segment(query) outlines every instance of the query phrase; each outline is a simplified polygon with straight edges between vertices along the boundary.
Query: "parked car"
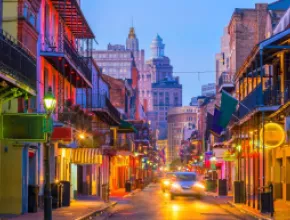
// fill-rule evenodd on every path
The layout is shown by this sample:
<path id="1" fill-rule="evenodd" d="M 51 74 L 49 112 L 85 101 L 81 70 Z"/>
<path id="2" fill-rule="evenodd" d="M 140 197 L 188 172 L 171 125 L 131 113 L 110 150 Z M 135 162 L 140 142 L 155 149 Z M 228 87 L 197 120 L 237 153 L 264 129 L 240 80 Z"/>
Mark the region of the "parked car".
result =
<path id="1" fill-rule="evenodd" d="M 196 173 L 192 172 L 175 172 L 174 175 L 174 179 L 171 185 L 170 190 L 171 197 L 172 201 L 176 196 L 194 196 L 198 198 L 202 197 L 205 191 L 205 187 L 201 182 L 197 181 L 197 177 Z"/>
<path id="2" fill-rule="evenodd" d="M 174 178 L 174 173 L 170 172 L 169 172 L 167 173 L 166 173 L 164 178 L 162 178 L 161 183 L 161 187 L 163 192 L 168 191 L 166 190 L 170 190 L 172 181 L 173 176 Z"/>

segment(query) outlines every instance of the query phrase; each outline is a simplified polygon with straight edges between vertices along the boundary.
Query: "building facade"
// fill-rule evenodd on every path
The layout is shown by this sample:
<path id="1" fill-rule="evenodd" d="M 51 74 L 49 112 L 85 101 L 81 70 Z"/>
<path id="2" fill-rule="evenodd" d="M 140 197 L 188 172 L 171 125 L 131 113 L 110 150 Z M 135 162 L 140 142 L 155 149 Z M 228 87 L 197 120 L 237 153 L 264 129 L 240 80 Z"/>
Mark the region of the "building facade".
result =
<path id="1" fill-rule="evenodd" d="M 169 110 L 174 107 L 178 107 L 182 106 L 182 85 L 180 85 L 178 80 L 165 80 L 157 83 L 153 83 L 152 85 L 153 103 L 153 111 L 157 112 L 157 126 L 159 137 L 159 139 L 167 139 L 167 115 Z"/>
<path id="2" fill-rule="evenodd" d="M 187 140 L 189 138 L 188 137 L 187 133 L 198 129 L 198 107 L 192 106 L 184 106 L 182 107 L 177 107 L 171 108 L 168 112 L 167 120 L 168 126 L 168 155 L 167 162 L 170 163 L 174 160 L 180 158 L 179 154 L 181 145 L 183 140 Z"/>

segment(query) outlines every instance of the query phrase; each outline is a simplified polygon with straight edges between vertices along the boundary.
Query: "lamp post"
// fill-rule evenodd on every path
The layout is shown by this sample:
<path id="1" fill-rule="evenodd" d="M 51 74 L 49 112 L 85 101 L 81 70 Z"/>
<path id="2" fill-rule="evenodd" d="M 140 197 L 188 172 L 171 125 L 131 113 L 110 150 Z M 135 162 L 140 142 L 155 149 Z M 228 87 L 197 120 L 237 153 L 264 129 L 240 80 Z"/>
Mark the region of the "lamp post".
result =
<path id="1" fill-rule="evenodd" d="M 47 133 L 47 140 L 45 148 L 46 157 L 45 164 L 45 178 L 44 197 L 44 220 L 52 220 L 52 199 L 51 195 L 50 176 L 50 159 L 51 135 L 51 131 Z M 51 87 L 49 87 L 47 92 L 44 96 L 43 100 L 44 104 L 44 106 L 47 116 L 47 122 L 51 119 L 51 115 L 53 112 L 55 108 L 56 104 L 56 100 L 54 95 L 53 95 Z"/>

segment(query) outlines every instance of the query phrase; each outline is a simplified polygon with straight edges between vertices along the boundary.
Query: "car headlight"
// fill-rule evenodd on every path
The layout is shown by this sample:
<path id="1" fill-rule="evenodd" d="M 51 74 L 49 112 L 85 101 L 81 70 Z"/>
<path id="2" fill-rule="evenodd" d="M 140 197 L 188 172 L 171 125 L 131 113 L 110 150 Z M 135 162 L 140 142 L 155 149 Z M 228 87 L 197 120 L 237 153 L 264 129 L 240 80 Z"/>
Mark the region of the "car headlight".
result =
<path id="1" fill-rule="evenodd" d="M 180 187 L 180 185 L 176 183 L 173 183 L 172 186 L 173 189 L 179 189 Z"/>
<path id="2" fill-rule="evenodd" d="M 202 189 L 205 189 L 205 186 L 203 184 L 199 183 L 195 183 L 194 186 L 195 187 Z"/>
<path id="3" fill-rule="evenodd" d="M 170 181 L 169 180 L 165 180 L 164 182 L 163 180 L 163 184 L 167 186 L 170 185 Z"/>

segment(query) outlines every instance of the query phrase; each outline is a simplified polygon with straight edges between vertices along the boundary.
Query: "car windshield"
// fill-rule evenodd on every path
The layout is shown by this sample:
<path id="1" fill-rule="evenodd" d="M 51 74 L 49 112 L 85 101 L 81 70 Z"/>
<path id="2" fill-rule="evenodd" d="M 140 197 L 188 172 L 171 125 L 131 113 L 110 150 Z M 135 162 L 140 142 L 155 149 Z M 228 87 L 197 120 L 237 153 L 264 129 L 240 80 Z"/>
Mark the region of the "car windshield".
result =
<path id="1" fill-rule="evenodd" d="M 175 177 L 176 175 L 176 180 L 183 181 L 195 181 L 196 179 L 196 175 L 194 174 L 176 174 Z"/>

